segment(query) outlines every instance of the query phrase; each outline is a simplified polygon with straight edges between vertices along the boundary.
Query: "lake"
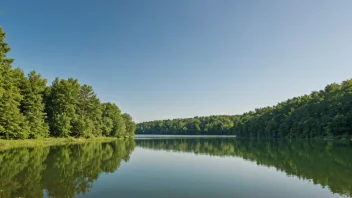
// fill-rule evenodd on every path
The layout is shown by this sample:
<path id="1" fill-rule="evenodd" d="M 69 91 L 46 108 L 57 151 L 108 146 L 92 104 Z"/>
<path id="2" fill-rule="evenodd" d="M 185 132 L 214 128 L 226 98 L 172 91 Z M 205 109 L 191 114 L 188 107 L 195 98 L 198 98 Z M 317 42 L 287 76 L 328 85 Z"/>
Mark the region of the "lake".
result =
<path id="1" fill-rule="evenodd" d="M 339 197 L 351 197 L 352 185 L 352 146 L 351 141 L 342 142 L 299 140 L 256 140 L 222 137 L 138 137 L 134 139 L 104 143 L 96 142 L 59 146 L 28 148 L 20 148 L 5 150 L 0 150 L 0 197 L 101 197 L 153 198 L 164 197 L 177 198 L 181 197 L 192 198 L 196 197 L 205 198 L 222 197 L 220 198 L 277 197 L 295 198 L 300 197 L 320 198 Z"/>

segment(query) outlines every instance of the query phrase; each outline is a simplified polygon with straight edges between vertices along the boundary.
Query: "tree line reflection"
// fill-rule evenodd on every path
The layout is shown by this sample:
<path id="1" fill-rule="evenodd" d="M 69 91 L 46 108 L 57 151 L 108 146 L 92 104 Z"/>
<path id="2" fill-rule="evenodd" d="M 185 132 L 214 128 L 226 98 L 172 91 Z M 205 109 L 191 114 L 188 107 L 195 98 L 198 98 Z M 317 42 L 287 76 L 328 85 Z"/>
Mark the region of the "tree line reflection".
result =
<path id="1" fill-rule="evenodd" d="M 119 168 L 122 161 L 127 162 L 131 153 L 136 145 L 143 148 L 158 150 L 162 150 L 219 156 L 239 157 L 254 162 L 259 165 L 274 167 L 278 170 L 284 172 L 289 176 L 296 176 L 301 179 L 307 179 L 328 189 L 332 192 L 351 197 L 352 187 L 352 142 L 338 142 L 287 140 L 276 140 L 278 141 L 222 138 L 222 139 L 191 138 L 187 139 L 129 139 L 106 143 L 93 142 L 85 144 L 46 147 L 24 148 L 12 149 L 0 151 L 0 197 L 41 197 L 45 195 L 49 197 L 73 197 L 77 194 L 85 194 L 92 188 L 94 183 L 102 173 L 113 173 Z"/>
<path id="2" fill-rule="evenodd" d="M 352 146 L 351 142 L 332 142 L 320 141 L 298 140 L 277 140 L 273 141 L 253 139 L 233 139 L 229 138 L 215 139 L 198 139 L 191 138 L 187 139 L 136 139 L 136 145 L 140 147 L 158 150 L 163 150 L 181 152 L 189 152 L 197 154 L 203 154 L 215 156 L 230 156 L 239 157 L 254 162 L 259 165 L 263 165 L 269 167 L 275 167 L 277 170 L 285 172 L 288 176 L 296 176 L 301 179 L 306 179 L 310 180 L 314 183 L 329 188 L 331 192 L 351 197 L 352 187 Z"/>
<path id="3" fill-rule="evenodd" d="M 0 151 L 0 197 L 31 197 L 35 198 L 44 196 L 45 194 L 50 197 L 73 197 L 77 194 L 84 194 L 92 188 L 94 181 L 98 179 L 100 174 L 104 172 L 114 173 L 119 167 L 122 161 L 128 162 L 130 154 L 135 147 L 135 143 L 133 139 L 126 139 L 107 143 L 93 142 L 82 144 L 47 147 L 22 148 Z"/>

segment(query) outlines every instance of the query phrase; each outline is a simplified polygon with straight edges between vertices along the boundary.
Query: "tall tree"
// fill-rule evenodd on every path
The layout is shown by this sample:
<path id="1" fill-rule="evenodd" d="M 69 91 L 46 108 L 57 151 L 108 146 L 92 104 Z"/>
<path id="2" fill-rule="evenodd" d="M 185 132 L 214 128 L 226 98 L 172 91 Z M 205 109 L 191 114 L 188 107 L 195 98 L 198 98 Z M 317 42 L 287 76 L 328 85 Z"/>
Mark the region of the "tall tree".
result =
<path id="1" fill-rule="evenodd" d="M 23 97 L 18 86 L 20 82 L 23 77 L 23 72 L 19 70 L 13 70 L 12 67 L 13 59 L 7 57 L 6 54 L 10 51 L 10 47 L 8 45 L 5 41 L 5 34 L 3 31 L 2 27 L 0 27 L 0 113 L 0 138 L 13 139 L 24 139 L 28 137 L 28 126 L 24 116 L 20 113 L 20 104 Z"/>
<path id="2" fill-rule="evenodd" d="M 121 115 L 123 116 L 122 117 L 124 120 L 126 128 L 126 135 L 129 136 L 133 136 L 136 128 L 136 126 L 132 119 L 132 118 L 129 114 L 125 113 Z"/>
<path id="3" fill-rule="evenodd" d="M 73 121 L 73 127 L 72 131 L 75 136 L 91 137 L 92 136 L 102 136 L 102 129 L 101 125 L 102 119 L 102 114 L 101 105 L 99 100 L 94 92 L 92 87 L 87 85 L 80 86 L 80 92 L 78 95 L 78 101 L 76 109 L 76 117 L 77 119 Z"/>
<path id="4" fill-rule="evenodd" d="M 28 122 L 29 130 L 29 138 L 48 137 L 49 135 L 49 125 L 45 122 L 46 114 L 44 111 L 45 109 L 45 105 L 43 101 L 43 95 L 46 88 L 46 84 L 47 80 L 46 79 L 42 79 L 40 74 L 37 74 L 34 70 L 28 74 L 28 78 L 24 78 L 21 84 L 21 92 L 23 96 L 23 100 L 21 102 L 21 111 L 25 117 L 26 121 Z"/>
<path id="5" fill-rule="evenodd" d="M 48 120 L 50 128 L 51 135 L 59 137 L 67 137 L 71 135 L 72 123 L 77 120 L 76 110 L 78 102 L 78 95 L 80 92 L 80 85 L 76 79 L 70 78 L 67 80 L 56 78 L 50 87 L 46 91 L 46 108 L 48 115 Z"/>
<path id="6" fill-rule="evenodd" d="M 126 126 L 124 120 L 121 116 L 121 112 L 119 108 L 115 104 L 107 102 L 103 104 L 103 112 L 102 116 L 103 122 L 104 125 L 102 126 L 103 132 L 104 134 L 109 135 L 115 137 L 123 137 L 125 134 L 126 130 Z"/>

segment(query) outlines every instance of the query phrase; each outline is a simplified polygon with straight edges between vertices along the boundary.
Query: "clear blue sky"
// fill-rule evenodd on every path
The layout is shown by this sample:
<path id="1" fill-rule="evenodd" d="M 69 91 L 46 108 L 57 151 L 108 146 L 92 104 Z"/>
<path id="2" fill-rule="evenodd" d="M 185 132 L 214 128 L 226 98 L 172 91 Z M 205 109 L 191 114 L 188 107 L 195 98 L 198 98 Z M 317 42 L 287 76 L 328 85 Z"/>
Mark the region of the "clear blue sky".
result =
<path id="1" fill-rule="evenodd" d="M 7 40 L 12 48 L 11 57 L 15 58 L 15 65 L 23 68 L 26 72 L 35 69 L 51 81 L 57 76 L 61 78 L 74 77 L 79 79 L 80 83 L 92 85 L 102 101 L 113 101 L 125 112 L 130 113 L 136 122 L 160 119 L 200 116 L 216 114 L 238 114 L 259 107 L 274 105 L 278 102 L 322 88 L 328 83 L 339 82 L 352 77 L 352 0 L 346 0 L 207 0 L 128 0 L 124 1 L 112 0 L 60 0 L 55 1 L 39 0 L 2 0 L 0 6 L 0 24 L 7 33 Z"/>

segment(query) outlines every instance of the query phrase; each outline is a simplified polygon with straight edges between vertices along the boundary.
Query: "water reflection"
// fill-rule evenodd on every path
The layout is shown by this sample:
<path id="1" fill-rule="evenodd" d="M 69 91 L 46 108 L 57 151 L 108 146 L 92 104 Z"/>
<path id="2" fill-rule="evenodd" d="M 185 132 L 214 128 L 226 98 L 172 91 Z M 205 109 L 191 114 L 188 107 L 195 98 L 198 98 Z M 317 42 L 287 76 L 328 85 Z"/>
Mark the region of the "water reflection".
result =
<path id="1" fill-rule="evenodd" d="M 288 175 L 310 180 L 314 183 L 329 188 L 331 192 L 350 197 L 352 190 L 352 147 L 351 142 L 335 142 L 299 140 L 289 141 L 282 140 L 278 141 L 237 139 L 230 138 L 208 139 L 196 139 L 192 138 L 180 139 L 162 139 L 137 139 L 135 144 L 139 147 L 158 150 L 163 150 L 181 152 L 189 152 L 197 154 L 203 154 L 215 156 L 237 156 L 255 162 L 259 165 L 274 167 L 278 170 L 284 172 Z"/>
<path id="2" fill-rule="evenodd" d="M 350 142 L 287 141 L 249 140 L 230 138 L 189 138 L 165 139 L 141 139 L 111 142 L 107 143 L 92 142 L 86 144 L 14 149 L 0 151 L 0 197 L 73 197 L 77 195 L 83 195 L 89 197 L 182 197 L 213 197 L 217 195 L 224 197 L 270 197 L 277 196 L 296 197 L 295 192 L 301 191 L 300 195 L 306 197 L 338 197 L 330 194 L 328 190 L 323 191 L 317 186 L 307 184 L 303 182 L 290 180 L 281 174 L 260 168 L 254 164 L 250 167 L 242 164 L 243 159 L 254 162 L 259 165 L 274 167 L 290 176 L 294 176 L 323 186 L 340 195 L 351 196 L 352 186 L 352 146 Z M 130 162 L 119 170 L 122 161 Z M 203 155 L 219 156 L 222 158 L 214 158 Z M 174 151 L 180 154 L 170 153 L 164 151 Z M 201 156 L 195 156 L 186 153 L 194 153 Z M 139 146 L 131 156 L 135 146 Z M 103 176 L 102 173 L 115 173 Z M 154 151 L 163 150 L 164 152 Z"/>
<path id="3" fill-rule="evenodd" d="M 48 147 L 22 148 L 0 151 L 0 198 L 11 197 L 41 197 L 45 196 L 54 197 L 73 197 L 77 194 L 86 194 L 92 187 L 94 181 L 98 179 L 100 174 L 104 172 L 114 172 L 119 168 L 121 161 L 129 161 L 129 156 L 135 146 L 134 139 L 105 143 L 94 142 L 83 144 Z"/>

